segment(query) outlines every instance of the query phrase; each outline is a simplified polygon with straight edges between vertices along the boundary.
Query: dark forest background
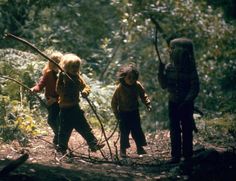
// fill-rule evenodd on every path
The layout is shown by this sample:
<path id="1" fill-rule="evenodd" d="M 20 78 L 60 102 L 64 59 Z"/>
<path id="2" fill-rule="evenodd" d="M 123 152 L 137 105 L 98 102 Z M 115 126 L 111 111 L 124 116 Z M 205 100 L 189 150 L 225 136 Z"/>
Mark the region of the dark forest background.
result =
<path id="1" fill-rule="evenodd" d="M 148 113 L 142 104 L 140 108 L 143 126 L 146 131 L 151 132 L 161 128 L 166 128 L 168 124 L 167 109 L 167 94 L 160 86 L 157 79 L 158 61 L 154 45 L 155 27 L 150 18 L 154 18 L 160 25 L 163 30 L 158 32 L 158 46 L 163 61 L 168 63 L 168 47 L 167 43 L 170 38 L 183 36 L 193 39 L 195 46 L 195 56 L 201 84 L 201 90 L 195 104 L 204 114 L 204 124 L 213 124 L 236 135 L 236 119 L 235 115 L 236 105 L 236 26 L 235 22 L 236 16 L 236 4 L 234 0 L 201 0 L 197 1 L 189 0 L 184 1 L 168 0 L 102 0 L 98 1 L 86 0 L 0 0 L 0 75 L 9 76 L 22 82 L 29 87 L 33 86 L 38 80 L 44 66 L 47 61 L 30 48 L 12 39 L 4 38 L 4 33 L 11 33 L 26 39 L 48 55 L 54 50 L 61 51 L 62 53 L 71 52 L 78 55 L 83 59 L 82 72 L 87 82 L 92 88 L 92 92 L 89 97 L 95 106 L 107 129 L 111 129 L 114 124 L 115 120 L 111 110 L 110 102 L 116 83 L 116 72 L 123 63 L 135 62 L 140 72 L 140 79 L 152 101 L 153 112 Z M 0 135 L 4 140 L 24 138 L 30 134 L 40 134 L 39 127 L 45 125 L 46 111 L 35 96 L 30 94 L 20 86 L 11 81 L 0 77 Z M 99 125 L 93 113 L 83 99 L 81 104 L 84 108 L 90 122 L 94 127 Z M 39 94 L 43 99 L 43 93 Z"/>

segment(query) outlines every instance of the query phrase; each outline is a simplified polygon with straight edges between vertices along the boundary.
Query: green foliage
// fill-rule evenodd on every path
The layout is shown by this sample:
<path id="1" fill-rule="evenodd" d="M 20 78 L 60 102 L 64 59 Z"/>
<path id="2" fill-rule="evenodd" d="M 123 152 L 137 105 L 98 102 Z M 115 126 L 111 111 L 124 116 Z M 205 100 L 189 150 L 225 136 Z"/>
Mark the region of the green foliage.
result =
<path id="1" fill-rule="evenodd" d="M 28 138 L 34 136 L 44 133 L 38 129 L 39 126 L 43 119 L 41 115 L 36 110 L 30 110 L 27 106 L 26 102 L 18 102 L 20 101 L 10 99 L 8 96 L 0 96 L 0 106 L 1 104 L 0 111 L 0 139 L 5 142 L 8 142 L 16 139 L 20 142 L 19 143 L 23 145 L 27 144 Z"/>
<path id="2" fill-rule="evenodd" d="M 29 101 L 30 99 L 30 103 L 36 101 L 36 99 L 30 94 L 20 86 L 14 82 L 3 78 L 1 76 L 2 75 L 8 76 L 17 80 L 22 83 L 26 86 L 30 88 L 34 85 L 41 75 L 43 66 L 44 66 L 45 62 L 45 61 L 40 60 L 42 59 L 33 54 L 16 50 L 12 49 L 0 49 L 0 79 L 1 84 L 0 86 L 1 94 L 9 96 L 12 100 L 13 99 L 19 100 L 26 96 Z"/>
<path id="3" fill-rule="evenodd" d="M 219 141 L 222 141 L 228 142 L 226 141 L 228 140 L 230 144 L 236 140 L 236 121 L 235 123 L 236 118 L 235 115 L 229 114 L 224 114 L 224 115 L 218 118 L 208 119 L 204 121 L 205 125 L 205 129 L 201 129 L 201 134 L 205 140 L 215 143 L 219 143 Z M 222 140 L 222 137 L 224 137 L 224 139 Z"/>
<path id="4" fill-rule="evenodd" d="M 88 98 L 98 114 L 99 117 L 103 124 L 105 128 L 109 128 L 113 129 L 116 123 L 116 120 L 111 108 L 111 98 L 115 89 L 115 84 L 111 85 L 104 85 L 106 84 L 99 82 L 101 81 L 94 80 L 90 78 L 85 75 L 83 75 L 84 78 L 86 82 L 91 88 L 91 92 Z M 97 119 L 95 115 L 87 101 L 83 99 L 81 99 L 81 103 L 80 104 L 81 106 L 85 111 L 86 116 L 91 124 L 95 127 L 100 127 L 99 121 Z"/>

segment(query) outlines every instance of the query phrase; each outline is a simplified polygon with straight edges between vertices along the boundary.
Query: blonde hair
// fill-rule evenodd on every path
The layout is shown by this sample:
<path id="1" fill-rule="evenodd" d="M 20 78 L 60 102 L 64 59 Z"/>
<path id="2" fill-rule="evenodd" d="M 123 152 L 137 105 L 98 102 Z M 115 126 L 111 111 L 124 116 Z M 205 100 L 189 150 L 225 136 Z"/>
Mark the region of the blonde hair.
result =
<path id="1" fill-rule="evenodd" d="M 77 72 L 79 72 L 81 63 L 82 62 L 79 56 L 76 55 L 72 53 L 68 53 L 66 54 L 62 57 L 62 59 L 61 64 L 60 64 L 62 68 L 65 72 L 69 72 L 70 73 L 72 69 L 76 68 L 77 70 Z"/>
<path id="2" fill-rule="evenodd" d="M 59 64 L 63 56 L 64 55 L 60 52 L 54 51 L 56 52 L 54 52 L 50 55 L 50 59 L 52 59 L 55 63 Z M 49 61 L 48 62 L 45 66 L 43 70 L 43 73 L 45 73 L 51 70 L 55 70 L 57 67 L 53 62 Z"/>

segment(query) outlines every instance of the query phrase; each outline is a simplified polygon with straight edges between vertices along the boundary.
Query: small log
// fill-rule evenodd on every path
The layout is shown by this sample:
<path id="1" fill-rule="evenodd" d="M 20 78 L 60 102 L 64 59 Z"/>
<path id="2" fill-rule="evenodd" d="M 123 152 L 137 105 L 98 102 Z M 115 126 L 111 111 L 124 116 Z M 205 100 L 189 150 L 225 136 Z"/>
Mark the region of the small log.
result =
<path id="1" fill-rule="evenodd" d="M 15 160 L 11 161 L 0 171 L 0 176 L 5 176 L 11 172 L 12 171 L 16 169 L 17 168 L 26 161 L 29 157 L 28 153 L 26 153 L 24 154 Z"/>

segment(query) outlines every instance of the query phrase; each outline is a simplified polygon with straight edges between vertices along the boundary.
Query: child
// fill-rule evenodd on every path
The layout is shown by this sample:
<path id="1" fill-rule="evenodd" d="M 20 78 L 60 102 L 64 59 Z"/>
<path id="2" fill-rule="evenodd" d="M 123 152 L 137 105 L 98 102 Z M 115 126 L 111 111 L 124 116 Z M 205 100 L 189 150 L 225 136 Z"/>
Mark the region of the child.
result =
<path id="1" fill-rule="evenodd" d="M 45 95 L 48 107 L 48 120 L 47 120 L 49 125 L 52 129 L 54 133 L 53 143 L 56 145 L 58 144 L 58 125 L 59 123 L 58 118 L 59 112 L 58 95 L 55 90 L 57 78 L 58 68 L 54 63 L 49 61 L 45 66 L 43 70 L 43 74 L 39 81 L 35 86 L 30 89 L 35 92 L 39 92 L 43 90 L 45 87 Z M 62 55 L 60 52 L 55 52 L 51 54 L 50 58 L 56 62 L 56 63 L 60 63 L 60 62 Z"/>
<path id="2" fill-rule="evenodd" d="M 146 152 L 142 147 L 147 145 L 146 141 L 145 136 L 142 130 L 140 121 L 139 106 L 138 97 L 140 97 L 142 101 L 147 107 L 150 112 L 151 108 L 150 101 L 146 94 L 144 88 L 138 80 L 139 76 L 139 73 L 136 68 L 133 64 L 123 65 L 117 74 L 119 80 L 119 84 L 114 93 L 112 99 L 111 104 L 114 114 L 119 121 L 120 135 L 120 157 L 126 157 L 126 149 L 130 147 L 129 140 L 129 134 L 131 133 L 132 137 L 136 144 L 137 150 L 137 154 L 141 155 L 142 154 L 146 154 Z"/>
<path id="3" fill-rule="evenodd" d="M 160 84 L 163 89 L 167 89 L 169 96 L 169 115 L 170 127 L 171 149 L 171 154 L 172 158 L 169 163 L 179 163 L 182 154 L 186 161 L 191 160 L 192 155 L 193 151 L 193 137 L 192 132 L 194 127 L 193 123 L 194 123 L 193 115 L 194 107 L 194 100 L 197 96 L 199 92 L 199 80 L 195 64 L 195 59 L 194 54 L 193 43 L 190 39 L 184 38 L 175 38 L 170 43 L 170 59 L 171 63 L 165 66 L 163 63 L 160 63 L 158 77 Z"/>
<path id="4" fill-rule="evenodd" d="M 74 54 L 65 54 L 62 58 L 61 68 L 71 77 L 69 79 L 64 73 L 60 73 L 59 76 L 56 87 L 56 90 L 59 95 L 59 102 L 60 110 L 59 117 L 60 115 L 59 138 L 59 142 L 58 151 L 65 154 L 68 147 L 68 142 L 73 129 L 80 133 L 82 137 L 86 140 L 88 145 L 92 152 L 94 152 L 102 148 L 104 144 L 100 145 L 97 140 L 93 134 L 91 129 L 84 115 L 84 111 L 80 108 L 79 104 L 79 100 L 80 92 L 83 97 L 87 97 L 90 92 L 90 87 L 85 83 L 80 74 L 80 69 L 81 59 Z"/>

